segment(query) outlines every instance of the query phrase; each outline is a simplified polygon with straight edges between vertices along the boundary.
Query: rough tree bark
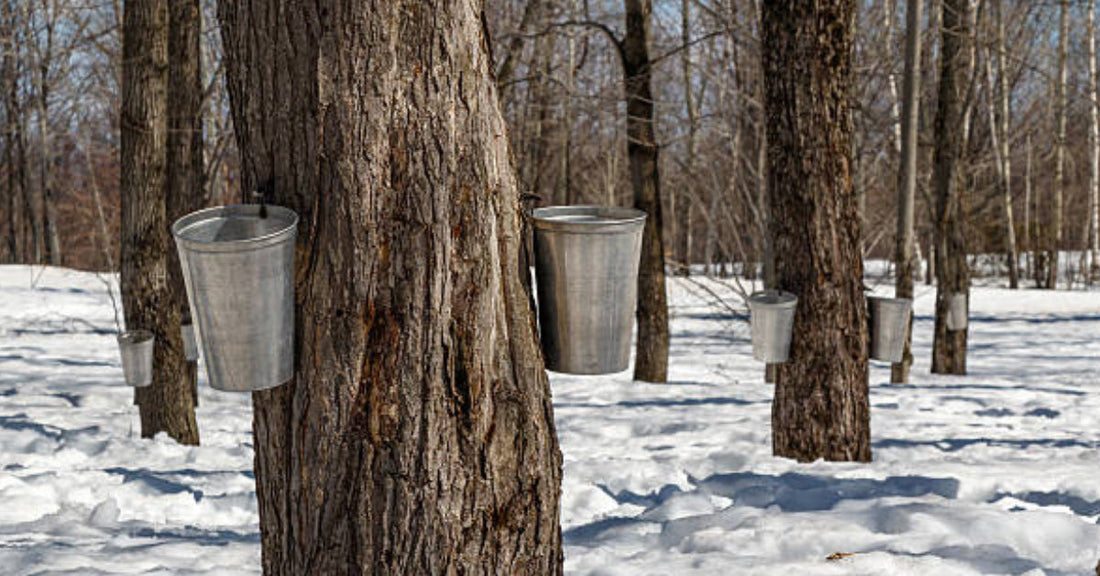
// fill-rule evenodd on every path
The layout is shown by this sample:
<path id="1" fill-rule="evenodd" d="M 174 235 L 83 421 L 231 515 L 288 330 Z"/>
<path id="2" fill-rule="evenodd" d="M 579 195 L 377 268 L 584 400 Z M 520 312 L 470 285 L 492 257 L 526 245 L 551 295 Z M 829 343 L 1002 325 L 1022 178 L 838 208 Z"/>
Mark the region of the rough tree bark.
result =
<path id="1" fill-rule="evenodd" d="M 648 47 L 652 0 L 625 0 L 626 31 L 621 46 L 627 108 L 628 157 L 635 207 L 647 213 L 639 272 L 637 314 L 638 332 L 634 376 L 635 380 L 662 383 L 667 381 L 669 342 L 668 313 L 665 279 L 663 225 L 659 170 L 659 149 L 656 142 L 654 101 L 651 90 L 652 64 L 649 57 Z"/>
<path id="2" fill-rule="evenodd" d="M 905 62 L 902 92 L 900 169 L 898 175 L 898 208 L 897 237 L 895 251 L 895 297 L 912 299 L 914 292 L 914 264 L 913 259 L 914 237 L 914 208 L 917 183 L 917 166 L 920 95 L 921 20 L 922 0 L 908 0 L 906 12 Z M 907 383 L 913 359 L 911 350 L 912 316 L 906 333 L 903 360 L 891 365 L 891 383 Z"/>
<path id="3" fill-rule="evenodd" d="M 849 105 L 854 0 L 793 0 L 786 2 L 765 2 L 762 8 L 765 102 L 768 118 L 768 181 L 771 232 L 774 243 L 777 287 L 794 293 L 799 299 L 789 360 L 779 368 L 772 414 L 773 453 L 806 462 L 821 458 L 829 460 L 869 461 L 871 457 L 869 408 L 868 403 L 867 314 L 862 282 L 863 271 L 858 210 L 851 175 L 851 113 Z"/>
<path id="4" fill-rule="evenodd" d="M 121 112 L 121 174 L 122 236 L 121 289 L 127 329 L 147 329 L 155 334 L 153 383 L 150 387 L 137 389 L 135 398 L 141 407 L 141 433 L 144 438 L 164 431 L 179 442 L 193 444 L 199 441 L 193 410 L 180 410 L 173 402 L 186 366 L 180 334 L 180 311 L 168 283 L 168 253 L 175 248 L 169 245 L 165 195 L 166 176 L 165 169 L 167 121 L 166 105 L 168 26 L 167 0 L 127 0 L 124 4 L 123 29 L 123 58 Z"/>
<path id="5" fill-rule="evenodd" d="M 5 178 L 5 190 L 4 205 L 0 210 L 4 215 L 5 239 L 7 262 L 18 263 L 26 262 L 27 252 L 25 245 L 26 226 L 22 201 L 20 155 L 15 152 L 20 145 L 22 131 L 18 125 L 21 115 L 17 88 L 18 64 L 16 57 L 16 35 L 18 27 L 15 19 L 16 13 L 13 0 L 0 0 L 0 66 L 0 97 L 4 102 L 4 151 L 3 162 Z"/>
<path id="6" fill-rule="evenodd" d="M 560 574 L 562 557 L 558 513 L 562 462 L 555 435 L 549 386 L 536 340 L 534 318 L 520 282 L 520 203 L 492 73 L 481 3 L 474 0 L 331 0 L 322 6 L 303 0 L 259 0 L 219 3 L 227 76 L 246 189 L 270 188 L 272 200 L 300 214 L 296 287 L 296 376 L 287 385 L 253 394 L 255 465 L 265 574 Z"/>
<path id="7" fill-rule="evenodd" d="M 171 0 L 169 4 L 168 26 L 167 119 L 165 183 L 165 199 L 166 225 L 170 226 L 174 219 L 206 205 L 201 176 L 203 172 L 201 112 L 202 90 L 200 55 L 201 7 L 198 0 Z M 171 366 L 171 371 L 163 375 L 161 387 L 137 388 L 135 398 L 142 414 L 143 434 L 153 435 L 162 430 L 182 443 L 199 444 L 199 432 L 195 420 L 194 409 L 197 402 L 197 363 L 185 361 Z M 189 321 L 189 311 L 177 251 L 170 244 L 167 255 L 169 305 L 176 305 L 178 312 L 177 322 Z M 172 346 L 182 346 L 177 330 Z"/>
<path id="8" fill-rule="evenodd" d="M 936 263 L 937 293 L 932 373 L 966 374 L 967 329 L 948 331 L 947 316 L 952 294 L 959 293 L 969 295 L 969 272 L 967 263 L 963 193 L 961 184 L 965 134 L 957 128 L 963 125 L 968 91 L 967 79 L 972 53 L 968 46 L 970 35 L 970 0 L 943 0 L 940 76 L 934 138 L 935 142 L 933 177 L 936 201 Z"/>

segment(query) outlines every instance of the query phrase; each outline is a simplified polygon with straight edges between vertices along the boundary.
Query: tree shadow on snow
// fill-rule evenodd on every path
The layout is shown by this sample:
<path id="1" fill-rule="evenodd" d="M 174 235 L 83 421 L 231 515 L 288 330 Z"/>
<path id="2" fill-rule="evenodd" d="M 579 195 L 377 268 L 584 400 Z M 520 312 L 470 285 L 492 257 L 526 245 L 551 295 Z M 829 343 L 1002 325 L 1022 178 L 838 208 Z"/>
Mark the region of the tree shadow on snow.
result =
<path id="1" fill-rule="evenodd" d="M 745 472 L 713 475 L 702 480 L 690 479 L 695 488 L 691 493 L 720 496 L 732 500 L 731 508 L 741 507 L 768 508 L 774 506 L 785 512 L 812 512 L 832 510 L 842 500 L 865 500 L 890 497 L 918 497 L 932 494 L 951 499 L 958 497 L 959 481 L 952 478 L 935 478 L 916 476 L 890 477 L 882 480 L 858 478 L 849 479 L 793 473 L 776 476 Z M 615 492 L 602 485 L 598 487 L 620 504 L 629 504 L 645 508 L 644 512 L 634 517 L 606 518 L 565 530 L 562 537 L 567 545 L 597 546 L 620 529 L 646 523 L 667 526 L 668 522 L 647 519 L 648 514 L 673 498 L 688 494 L 675 485 L 666 485 L 656 492 L 641 494 L 626 490 Z"/>

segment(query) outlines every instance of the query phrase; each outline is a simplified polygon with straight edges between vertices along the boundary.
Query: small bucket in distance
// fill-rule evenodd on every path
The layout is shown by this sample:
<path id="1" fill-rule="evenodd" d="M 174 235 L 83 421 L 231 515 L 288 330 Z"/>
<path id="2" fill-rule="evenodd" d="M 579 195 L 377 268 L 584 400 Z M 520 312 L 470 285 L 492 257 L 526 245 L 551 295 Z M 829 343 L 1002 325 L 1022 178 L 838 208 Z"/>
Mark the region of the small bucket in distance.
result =
<path id="1" fill-rule="evenodd" d="M 912 302 L 910 299 L 900 298 L 868 297 L 868 313 L 870 346 L 869 355 L 872 360 L 894 363 L 902 361 L 906 336 L 908 332 Z"/>
<path id="2" fill-rule="evenodd" d="M 131 330 L 118 335 L 117 337 L 125 383 L 132 387 L 144 387 L 152 384 L 153 374 L 153 355 L 155 340 L 154 334 L 147 330 Z"/>

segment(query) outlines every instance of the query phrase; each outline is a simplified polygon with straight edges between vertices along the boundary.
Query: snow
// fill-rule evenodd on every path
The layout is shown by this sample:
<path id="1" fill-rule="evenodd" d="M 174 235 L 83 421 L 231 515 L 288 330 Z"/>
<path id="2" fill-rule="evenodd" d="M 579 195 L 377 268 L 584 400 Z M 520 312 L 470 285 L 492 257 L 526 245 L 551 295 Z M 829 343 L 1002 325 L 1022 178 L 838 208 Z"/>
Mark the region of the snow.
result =
<path id="1" fill-rule="evenodd" d="M 671 279 L 673 331 L 670 384 L 631 383 L 629 372 L 600 378 L 551 374 L 557 425 L 564 457 L 562 521 L 567 573 L 601 575 L 688 574 L 1090 574 L 1100 554 L 1100 429 L 1100 382 L 1100 294 L 1083 291 L 1011 291 L 991 285 L 973 289 L 968 377 L 929 375 L 934 289 L 917 286 L 913 384 L 890 386 L 888 365 L 873 365 L 871 377 L 873 463 L 798 463 L 770 456 L 771 386 L 763 382 L 763 367 L 752 360 L 744 308 L 730 281 Z M 252 462 L 250 397 L 200 389 L 201 447 L 182 447 L 165 438 L 140 440 L 131 390 L 124 386 L 115 344 L 113 315 L 104 277 L 61 269 L 0 266 L 0 574 L 258 574 L 260 554 Z M 877 293 L 890 295 L 889 281 L 869 277 Z M 833 553 L 853 554 L 827 561 Z"/>

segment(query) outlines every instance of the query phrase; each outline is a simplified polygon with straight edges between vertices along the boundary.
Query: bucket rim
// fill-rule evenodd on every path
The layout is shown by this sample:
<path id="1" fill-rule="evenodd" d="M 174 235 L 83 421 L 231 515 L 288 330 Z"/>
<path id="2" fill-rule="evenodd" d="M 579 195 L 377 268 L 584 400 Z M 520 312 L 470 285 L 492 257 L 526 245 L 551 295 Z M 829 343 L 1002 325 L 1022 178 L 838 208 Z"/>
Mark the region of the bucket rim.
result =
<path id="1" fill-rule="evenodd" d="M 761 290 L 751 294 L 748 299 L 749 306 L 759 305 L 782 308 L 792 308 L 796 306 L 798 300 L 796 296 L 792 293 L 780 290 Z"/>
<path id="2" fill-rule="evenodd" d="M 120 345 L 140 345 L 153 340 L 155 336 L 152 331 L 144 329 L 125 330 L 115 337 L 117 341 Z"/>
<path id="3" fill-rule="evenodd" d="M 268 215 L 283 219 L 287 222 L 285 226 L 268 233 L 250 238 L 234 240 L 202 240 L 187 236 L 187 230 L 200 223 L 220 217 L 239 215 L 247 216 L 259 214 L 261 204 L 227 204 L 197 210 L 179 218 L 171 226 L 172 235 L 178 242 L 193 250 L 210 251 L 241 251 L 278 243 L 288 236 L 296 235 L 299 219 L 298 214 L 289 208 L 270 204 L 265 205 Z"/>
<path id="4" fill-rule="evenodd" d="M 647 215 L 644 211 L 629 207 L 597 205 L 559 205 L 536 208 L 530 213 L 536 229 L 580 233 L 600 233 L 629 231 L 646 221 Z M 571 220 L 564 218 L 571 216 L 585 216 L 596 218 L 596 221 L 585 221 Z"/>
<path id="5" fill-rule="evenodd" d="M 907 307 L 911 306 L 913 300 L 909 298 L 902 298 L 882 296 L 867 296 L 867 300 L 869 304 L 873 302 L 880 305 Z"/>

